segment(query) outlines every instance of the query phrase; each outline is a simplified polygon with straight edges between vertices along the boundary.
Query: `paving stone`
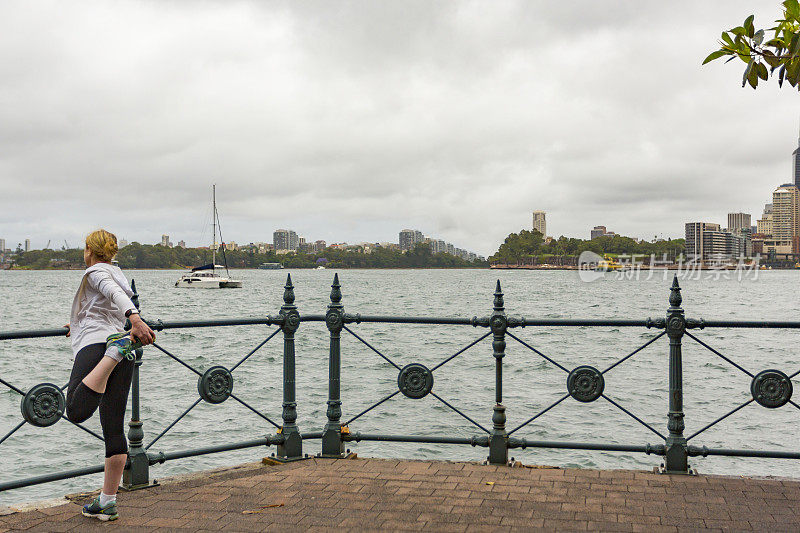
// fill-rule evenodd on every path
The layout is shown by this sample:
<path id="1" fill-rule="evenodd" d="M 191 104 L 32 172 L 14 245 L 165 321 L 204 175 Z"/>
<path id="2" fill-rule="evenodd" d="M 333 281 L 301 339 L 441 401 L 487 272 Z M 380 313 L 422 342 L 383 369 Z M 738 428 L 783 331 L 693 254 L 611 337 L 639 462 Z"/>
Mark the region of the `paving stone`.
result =
<path id="1" fill-rule="evenodd" d="M 283 465 L 215 472 L 207 476 L 119 495 L 121 520 L 103 524 L 80 516 L 80 507 L 74 503 L 0 517 L 0 533 L 10 530 L 69 532 L 74 531 L 276 531 L 297 530 L 324 531 L 358 530 L 501 531 L 644 531 L 648 533 L 684 531 L 693 529 L 800 531 L 800 481 L 716 476 L 665 476 L 636 471 L 508 468 L 461 462 L 379 460 L 308 460 Z"/>

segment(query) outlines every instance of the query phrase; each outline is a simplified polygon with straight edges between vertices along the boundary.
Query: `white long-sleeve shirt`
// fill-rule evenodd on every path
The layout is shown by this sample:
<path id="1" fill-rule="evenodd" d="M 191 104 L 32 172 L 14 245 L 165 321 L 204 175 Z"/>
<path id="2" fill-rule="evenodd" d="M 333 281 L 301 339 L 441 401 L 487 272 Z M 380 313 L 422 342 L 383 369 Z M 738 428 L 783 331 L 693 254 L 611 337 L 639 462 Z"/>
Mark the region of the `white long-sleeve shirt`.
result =
<path id="1" fill-rule="evenodd" d="M 98 263 L 86 269 L 74 299 L 71 312 L 70 325 L 73 353 L 77 354 L 83 347 L 96 343 L 105 343 L 107 336 L 124 331 L 125 314 L 127 311 L 138 312 L 130 298 L 133 294 L 124 275 L 120 269 L 107 263 Z"/>

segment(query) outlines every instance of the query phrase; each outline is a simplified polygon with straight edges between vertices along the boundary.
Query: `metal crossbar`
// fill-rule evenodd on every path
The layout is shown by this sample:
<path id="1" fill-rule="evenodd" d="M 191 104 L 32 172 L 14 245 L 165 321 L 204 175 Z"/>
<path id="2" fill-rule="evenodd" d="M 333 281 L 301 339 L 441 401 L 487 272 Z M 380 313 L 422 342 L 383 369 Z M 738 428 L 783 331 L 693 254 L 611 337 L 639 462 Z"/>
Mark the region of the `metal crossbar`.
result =
<path id="1" fill-rule="evenodd" d="M 435 393 L 431 392 L 430 394 L 435 397 L 435 398 L 455 412 L 463 417 L 474 425 L 481 429 L 486 433 L 490 433 L 490 431 L 455 407 L 443 399 Z"/>
<path id="2" fill-rule="evenodd" d="M 0 439 L 0 444 L 1 444 L 11 436 L 24 425 L 28 422 L 24 421 L 20 423 L 4 436 Z"/>
<path id="3" fill-rule="evenodd" d="M 74 422 L 70 420 L 66 417 L 62 417 L 70 423 L 86 432 L 100 440 L 100 441 L 105 442 L 104 438 L 93 431 L 87 428 L 81 424 L 79 423 Z"/>
<path id="4" fill-rule="evenodd" d="M 159 350 L 171 358 L 199 376 L 203 374 L 191 366 L 156 343 L 152 343 L 152 346 Z"/>
<path id="5" fill-rule="evenodd" d="M 532 351 L 549 362 L 565 372 L 569 373 L 571 371 L 565 367 L 532 346 L 511 333 L 506 331 L 506 335 L 507 335 Z"/>
<path id="6" fill-rule="evenodd" d="M 251 411 L 277 428 L 282 427 L 273 421 L 268 417 L 239 398 L 231 392 L 230 397 Z"/>
<path id="7" fill-rule="evenodd" d="M 662 332 L 649 340 L 647 342 L 619 360 L 611 365 L 601 372 L 603 375 L 635 355 L 659 339 L 666 334 L 666 332 Z"/>
<path id="8" fill-rule="evenodd" d="M 604 394 L 603 393 L 602 397 L 616 407 L 622 411 L 654 433 L 666 441 L 666 437 L 651 426 L 632 413 Z"/>
<path id="9" fill-rule="evenodd" d="M 232 367 L 229 369 L 231 373 L 239 366 L 243 363 L 251 356 L 262 347 L 270 340 L 282 330 L 277 329 L 257 346 L 252 350 Z"/>
<path id="10" fill-rule="evenodd" d="M 21 391 L 21 390 L 2 379 L 0 377 L 0 384 L 2 384 L 6 386 L 10 389 L 14 391 L 23 396 L 25 395 L 25 393 Z"/>
<path id="11" fill-rule="evenodd" d="M 753 402 L 755 400 L 751 398 L 751 399 L 740 405 L 735 408 L 729 412 L 710 423 L 686 438 L 687 442 L 708 429 L 712 427 L 726 418 L 737 412 Z"/>
<path id="12" fill-rule="evenodd" d="M 727 362 L 736 368 L 752 378 L 756 376 L 742 367 L 724 355 L 701 340 L 687 331 L 685 335 L 692 339 L 699 344 L 707 349 Z"/>
<path id="13" fill-rule="evenodd" d="M 469 349 L 488 337 L 492 332 L 488 332 L 474 341 L 459 350 L 454 354 L 441 362 L 432 368 L 431 367 L 431 371 L 434 371 L 441 367 L 459 355 L 460 355 Z"/>
<path id="14" fill-rule="evenodd" d="M 180 415 L 170 424 L 157 436 L 148 444 L 144 447 L 146 451 L 148 449 L 163 436 L 173 427 L 195 407 L 202 401 L 202 398 L 198 398 L 195 402 Z"/>
<path id="15" fill-rule="evenodd" d="M 371 350 L 400 371 L 401 367 L 394 362 L 353 331 L 349 328 L 343 325 L 343 329 L 347 331 L 366 346 Z"/>
<path id="16" fill-rule="evenodd" d="M 345 426 L 350 426 L 348 425 L 376 407 L 387 401 L 395 396 L 401 392 L 399 390 L 390 394 L 368 408 L 364 410 L 344 423 Z"/>
<path id="17" fill-rule="evenodd" d="M 507 433 L 510 435 L 514 433 L 523 427 L 527 425 L 546 413 L 547 412 L 558 405 L 570 396 L 570 394 L 566 394 L 556 401 L 549 406 L 542 410 L 532 417 L 512 430 Z"/>

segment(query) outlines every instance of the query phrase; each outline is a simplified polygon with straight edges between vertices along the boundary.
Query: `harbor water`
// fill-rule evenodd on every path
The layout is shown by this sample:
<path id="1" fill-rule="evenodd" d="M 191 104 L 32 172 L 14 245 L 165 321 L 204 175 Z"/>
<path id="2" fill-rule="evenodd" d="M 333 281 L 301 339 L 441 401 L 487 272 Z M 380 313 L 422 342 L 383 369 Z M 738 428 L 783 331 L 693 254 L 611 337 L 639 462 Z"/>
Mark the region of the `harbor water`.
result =
<path id="1" fill-rule="evenodd" d="M 532 318 L 652 318 L 665 317 L 672 274 L 626 278 L 611 274 L 588 284 L 574 271 L 410 270 L 344 270 L 339 272 L 346 313 L 451 317 L 488 316 L 497 278 L 502 282 L 507 314 Z M 171 320 L 276 315 L 281 305 L 287 270 L 239 270 L 232 273 L 245 284 L 241 290 L 194 290 L 173 288 L 179 271 L 125 271 L 136 282 L 145 318 Z M 800 271 L 764 271 L 742 280 L 708 273 L 681 281 L 684 310 L 688 318 L 798 320 Z M 100 441 L 63 420 L 48 428 L 23 427 L 0 445 L 0 480 L 9 480 L 102 463 L 104 450 Z M 82 271 L 0 271 L 0 330 L 55 328 L 66 323 Z M 661 445 L 662 439 L 602 398 L 586 405 L 569 398 L 514 434 L 537 440 Z M 687 436 L 750 399 L 750 377 L 685 336 L 683 341 L 684 403 Z M 587 364 L 603 369 L 661 332 L 644 328 L 572 327 L 525 327 L 511 332 L 567 368 Z M 605 394 L 666 435 L 667 431 L 668 341 L 665 336 L 606 374 Z M 566 373 L 511 338 L 507 338 L 503 391 L 508 430 L 514 428 L 566 394 Z M 432 367 L 487 332 L 470 326 L 352 324 L 352 329 L 402 367 L 415 361 Z M 797 451 L 800 434 L 800 410 L 790 404 L 775 410 L 751 404 L 690 441 L 697 446 Z M 180 450 L 253 439 L 276 431 L 274 427 L 231 399 L 217 406 L 202 402 L 151 448 L 151 452 Z M 470 437 L 484 432 L 430 395 L 418 401 L 398 395 L 351 423 L 352 432 Z M 146 348 L 141 369 L 141 407 L 147 444 L 197 399 L 197 376 L 154 348 Z M 495 375 L 490 336 L 435 371 L 434 392 L 485 427 L 491 428 Z M 800 330 L 693 329 L 696 336 L 754 374 L 770 367 L 791 374 L 800 370 Z M 276 326 L 240 326 L 173 330 L 158 333 L 159 344 L 201 371 L 215 365 L 230 367 L 273 332 Z M 301 432 L 321 431 L 326 419 L 329 335 L 324 323 L 302 323 L 297 333 L 297 422 Z M 24 391 L 41 382 L 66 384 L 73 358 L 67 338 L 0 341 L 0 377 Z M 397 389 L 397 370 L 347 332 L 342 333 L 342 406 L 344 422 Z M 234 372 L 234 394 L 280 424 L 283 344 L 280 333 Z M 566 450 L 526 449 L 509 452 L 523 463 L 568 467 L 652 469 L 662 458 L 653 455 Z M 487 457 L 485 447 L 388 443 L 350 443 L 347 447 L 363 456 L 481 461 Z M 703 457 L 689 461 L 701 473 L 800 477 L 800 460 Z M 264 447 L 178 460 L 150 467 L 154 478 L 257 460 L 276 450 Z M 297 305 L 301 314 L 325 314 L 333 270 L 292 270 Z M 99 487 L 100 474 L 0 493 L 0 505 L 36 500 Z M 0 438 L 21 422 L 19 394 L 0 385 Z M 304 452 L 319 453 L 320 440 L 304 441 Z M 86 426 L 100 432 L 97 415 Z"/>

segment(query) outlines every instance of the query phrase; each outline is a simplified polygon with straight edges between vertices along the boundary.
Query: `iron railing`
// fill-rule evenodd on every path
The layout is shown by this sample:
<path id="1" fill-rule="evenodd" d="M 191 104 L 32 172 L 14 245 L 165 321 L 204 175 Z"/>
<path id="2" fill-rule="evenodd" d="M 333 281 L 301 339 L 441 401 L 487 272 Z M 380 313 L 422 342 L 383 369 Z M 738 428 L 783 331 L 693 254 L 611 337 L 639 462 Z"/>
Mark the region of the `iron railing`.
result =
<path id="1" fill-rule="evenodd" d="M 326 314 L 301 315 L 294 303 L 295 297 L 291 276 L 287 276 L 282 305 L 276 316 L 187 321 L 147 320 L 148 324 L 157 331 L 187 328 L 259 325 L 278 327 L 230 368 L 216 365 L 202 372 L 156 342 L 153 347 L 198 376 L 198 398 L 146 445 L 140 415 L 140 370 L 143 352 L 138 351 L 133 375 L 131 417 L 128 434 L 130 449 L 123 480 L 124 488 L 133 489 L 150 486 L 150 467 L 166 461 L 212 453 L 262 446 L 277 445 L 277 458 L 287 462 L 309 456 L 303 452 L 304 440 L 321 439 L 320 457 L 344 457 L 345 443 L 364 441 L 471 445 L 488 448 L 488 464 L 509 464 L 509 449 L 542 448 L 644 453 L 663 456 L 662 473 L 690 474 L 689 457 L 723 456 L 800 459 L 799 451 L 711 448 L 689 444 L 696 437 L 752 403 L 771 409 L 788 405 L 800 409 L 792 399 L 792 380 L 800 371 L 789 374 L 773 369 L 752 373 L 689 331 L 711 328 L 753 328 L 800 329 L 800 322 L 712 320 L 685 318 L 677 276 L 672 282 L 666 316 L 641 320 L 529 318 L 506 315 L 503 293 L 498 279 L 491 313 L 485 317 L 458 318 L 363 315 L 345 312 L 339 280 L 335 274 Z M 682 343 L 685 336 L 751 378 L 750 399 L 687 437 L 684 432 Z M 602 399 L 660 438 L 657 444 L 628 444 L 545 441 L 516 436 L 518 432 L 568 398 L 587 403 Z M 602 370 L 586 365 L 568 369 L 513 331 L 527 327 L 615 327 L 652 329 L 661 331 Z M 667 434 L 663 433 L 606 393 L 604 376 L 665 336 L 668 341 L 668 399 Z M 220 404 L 231 398 L 275 428 L 276 432 L 251 440 L 172 452 L 150 452 L 150 448 L 200 403 Z M 520 425 L 507 430 L 503 390 L 503 365 L 508 337 L 566 374 L 566 390 L 554 403 L 532 414 Z M 418 362 L 400 366 L 355 330 L 357 325 L 374 323 L 483 327 L 485 332 L 430 368 Z M 473 425 L 481 433 L 462 437 L 447 435 L 399 435 L 351 431 L 350 426 L 370 411 L 399 394 L 415 400 L 429 395 Z M 326 421 L 321 431 L 301 432 L 297 424 L 295 380 L 295 334 L 303 322 L 324 322 L 330 335 L 328 390 Z M 434 372 L 490 337 L 495 367 L 495 400 L 489 429 L 434 391 Z M 342 332 L 355 339 L 397 371 L 397 389 L 343 422 L 341 392 Z M 279 333 L 283 333 L 283 396 L 280 425 L 233 393 L 234 371 Z M 22 421 L 0 438 L 0 446 L 25 424 L 47 428 L 64 418 L 64 387 L 48 383 L 38 384 L 25 392 L 0 376 L 0 384 L 21 395 Z M 0 482 L 1 491 L 101 472 L 101 465 Z M 0 340 L 24 339 L 64 336 L 64 328 L 43 330 L 0 332 Z M 101 441 L 103 437 L 80 424 L 74 424 Z M 139 305 L 134 282 L 134 302 Z"/>

